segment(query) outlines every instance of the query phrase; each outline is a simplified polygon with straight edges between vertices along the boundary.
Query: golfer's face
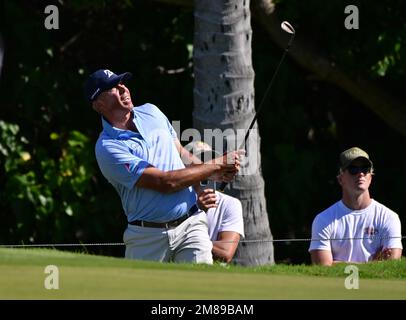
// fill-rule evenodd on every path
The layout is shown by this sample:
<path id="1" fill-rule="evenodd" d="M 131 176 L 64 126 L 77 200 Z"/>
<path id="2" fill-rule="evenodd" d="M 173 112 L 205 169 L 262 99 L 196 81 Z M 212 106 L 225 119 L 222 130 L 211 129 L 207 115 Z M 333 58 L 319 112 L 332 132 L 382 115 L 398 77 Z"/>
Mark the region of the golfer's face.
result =
<path id="1" fill-rule="evenodd" d="M 111 108 L 125 108 L 127 109 L 132 108 L 133 104 L 131 98 L 130 92 L 124 84 L 120 83 L 118 85 L 110 89 L 103 92 L 100 96 L 103 102 Z"/>

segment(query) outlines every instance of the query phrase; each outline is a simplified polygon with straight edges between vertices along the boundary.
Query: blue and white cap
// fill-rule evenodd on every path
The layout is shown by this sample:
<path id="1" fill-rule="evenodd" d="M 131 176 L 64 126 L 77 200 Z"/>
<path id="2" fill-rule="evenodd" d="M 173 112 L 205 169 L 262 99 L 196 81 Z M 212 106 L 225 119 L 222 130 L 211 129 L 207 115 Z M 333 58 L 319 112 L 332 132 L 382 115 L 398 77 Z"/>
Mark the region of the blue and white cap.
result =
<path id="1" fill-rule="evenodd" d="M 89 102 L 93 101 L 104 91 L 110 89 L 114 87 L 119 83 L 127 80 L 131 78 L 132 74 L 128 72 L 123 73 L 118 75 L 107 69 L 100 69 L 90 75 L 86 82 L 84 86 L 84 90 L 86 98 Z"/>

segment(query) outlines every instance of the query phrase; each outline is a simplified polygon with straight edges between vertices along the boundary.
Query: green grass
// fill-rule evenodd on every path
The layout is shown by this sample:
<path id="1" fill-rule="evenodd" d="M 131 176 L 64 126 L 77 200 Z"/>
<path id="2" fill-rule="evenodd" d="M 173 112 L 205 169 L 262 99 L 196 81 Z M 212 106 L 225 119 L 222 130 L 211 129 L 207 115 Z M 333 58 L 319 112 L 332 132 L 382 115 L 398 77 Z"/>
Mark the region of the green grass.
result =
<path id="1" fill-rule="evenodd" d="M 167 264 L 129 260 L 44 249 L 0 249 L 0 299 L 182 299 L 186 300 L 191 299 L 406 299 L 406 260 L 398 261 L 390 261 L 358 265 L 360 278 L 358 291 L 345 289 L 344 282 L 348 274 L 344 273 L 346 265 L 342 264 L 330 268 L 326 267 L 299 265 L 280 265 L 252 268 L 236 266 L 176 264 Z M 59 290 L 48 290 L 44 288 L 44 281 L 47 276 L 44 272 L 46 265 L 56 265 L 59 270 Z"/>

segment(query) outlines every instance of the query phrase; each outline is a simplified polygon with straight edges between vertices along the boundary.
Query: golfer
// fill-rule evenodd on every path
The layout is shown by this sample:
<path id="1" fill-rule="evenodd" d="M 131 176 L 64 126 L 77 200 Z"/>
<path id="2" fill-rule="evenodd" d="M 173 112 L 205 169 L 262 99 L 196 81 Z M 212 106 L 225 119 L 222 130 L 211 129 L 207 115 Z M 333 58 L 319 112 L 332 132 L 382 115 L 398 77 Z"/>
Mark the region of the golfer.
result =
<path id="1" fill-rule="evenodd" d="M 102 173 L 117 191 L 121 199 L 123 209 L 128 221 L 128 226 L 124 233 L 124 241 L 126 245 L 126 258 L 167 262 L 171 261 L 175 262 L 212 263 L 212 243 L 208 235 L 207 220 L 206 214 L 196 207 L 197 194 L 191 186 L 210 177 L 215 180 L 229 182 L 240 169 L 239 152 L 232 152 L 203 164 L 181 146 L 174 130 L 165 115 L 155 106 L 148 103 L 134 108 L 129 89 L 123 84 L 133 76 L 128 72 L 118 75 L 106 69 L 100 69 L 89 76 L 84 86 L 87 99 L 95 110 L 101 115 L 103 129 L 97 141 L 95 151 L 98 164 Z M 193 164 L 188 167 L 184 166 L 181 156 L 185 162 Z"/>

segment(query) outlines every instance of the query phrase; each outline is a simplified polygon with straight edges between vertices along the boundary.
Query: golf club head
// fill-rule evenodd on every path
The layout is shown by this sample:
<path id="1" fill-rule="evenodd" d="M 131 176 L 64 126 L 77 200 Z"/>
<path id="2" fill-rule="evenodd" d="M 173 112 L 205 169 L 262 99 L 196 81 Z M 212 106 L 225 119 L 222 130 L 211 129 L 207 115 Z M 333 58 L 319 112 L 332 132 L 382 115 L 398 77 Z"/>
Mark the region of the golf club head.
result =
<path id="1" fill-rule="evenodd" d="M 281 28 L 286 32 L 290 34 L 295 34 L 295 30 L 289 22 L 285 21 L 284 20 L 281 24 Z"/>

